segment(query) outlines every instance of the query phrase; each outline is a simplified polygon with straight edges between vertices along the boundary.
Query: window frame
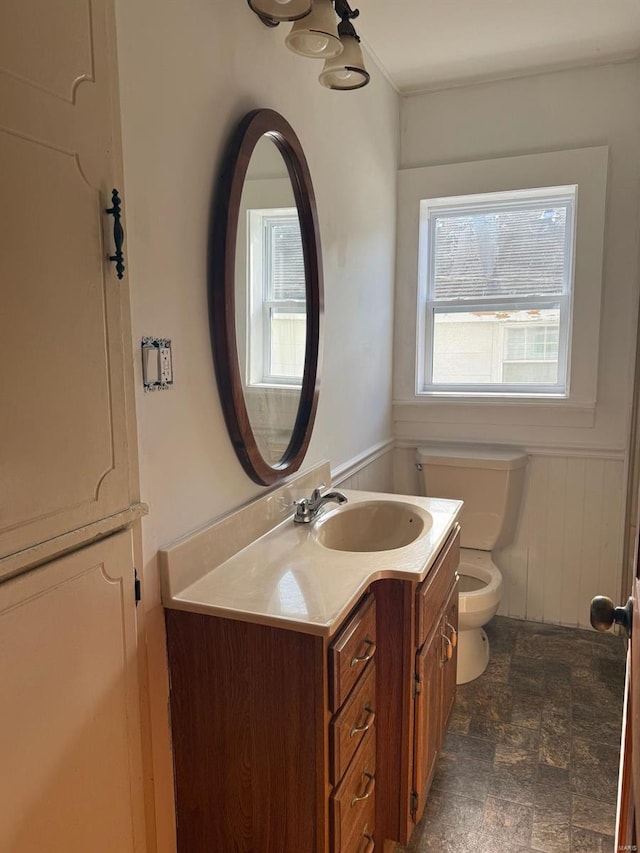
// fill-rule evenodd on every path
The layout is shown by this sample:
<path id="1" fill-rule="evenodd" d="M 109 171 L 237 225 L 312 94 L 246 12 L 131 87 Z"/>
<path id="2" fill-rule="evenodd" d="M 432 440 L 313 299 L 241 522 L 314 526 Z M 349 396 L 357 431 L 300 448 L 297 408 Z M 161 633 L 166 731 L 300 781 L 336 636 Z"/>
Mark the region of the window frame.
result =
<path id="1" fill-rule="evenodd" d="M 572 338 L 578 196 L 578 184 L 567 184 L 559 186 L 506 190 L 445 197 L 420 199 L 418 253 L 418 320 L 416 358 L 416 393 L 417 397 L 439 395 L 454 396 L 513 398 L 568 398 L 570 394 L 570 361 Z M 537 208 L 544 204 L 566 207 L 565 251 L 562 293 L 545 296 L 517 296 L 446 300 L 435 298 L 435 254 L 433 250 L 437 214 L 483 213 Z M 435 330 L 436 313 L 466 313 L 478 311 L 557 308 L 560 312 L 557 383 L 445 383 L 433 381 Z"/>

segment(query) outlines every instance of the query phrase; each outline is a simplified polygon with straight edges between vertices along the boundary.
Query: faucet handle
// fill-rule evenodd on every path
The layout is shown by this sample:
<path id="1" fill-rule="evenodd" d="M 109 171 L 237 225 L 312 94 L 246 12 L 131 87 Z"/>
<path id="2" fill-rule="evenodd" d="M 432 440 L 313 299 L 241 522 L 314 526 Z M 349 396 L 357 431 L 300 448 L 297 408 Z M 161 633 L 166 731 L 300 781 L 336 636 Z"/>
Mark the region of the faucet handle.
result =
<path id="1" fill-rule="evenodd" d="M 326 489 L 326 483 L 323 482 L 313 490 L 311 497 L 303 497 L 299 499 L 295 499 L 292 505 L 300 508 L 303 513 L 306 509 L 311 507 L 316 501 L 320 500 L 322 494 L 321 490 Z"/>
<path id="2" fill-rule="evenodd" d="M 327 489 L 327 483 L 323 482 L 313 490 L 311 500 L 318 500 L 322 495 L 322 490 Z"/>

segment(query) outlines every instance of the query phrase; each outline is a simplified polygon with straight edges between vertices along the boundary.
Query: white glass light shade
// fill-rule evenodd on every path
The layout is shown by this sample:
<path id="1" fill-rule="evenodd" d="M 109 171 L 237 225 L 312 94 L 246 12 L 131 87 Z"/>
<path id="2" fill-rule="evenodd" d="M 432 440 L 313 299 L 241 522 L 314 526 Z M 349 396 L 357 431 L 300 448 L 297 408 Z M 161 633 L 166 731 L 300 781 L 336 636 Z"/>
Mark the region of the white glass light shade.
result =
<path id="1" fill-rule="evenodd" d="M 343 45 L 343 52 L 336 58 L 328 58 L 318 79 L 323 86 L 336 90 L 351 90 L 363 87 L 369 82 L 370 76 L 365 67 L 361 48 L 357 39 L 350 35 L 344 35 L 340 37 Z"/>
<path id="2" fill-rule="evenodd" d="M 337 31 L 337 19 L 331 0 L 314 0 L 311 12 L 303 19 L 295 22 L 285 40 L 286 46 L 295 53 L 310 58 L 326 59 L 337 56 L 342 52 L 343 47 Z"/>
<path id="3" fill-rule="evenodd" d="M 295 21 L 304 17 L 310 13 L 312 6 L 312 0 L 248 0 L 250 8 L 258 14 L 274 21 Z"/>

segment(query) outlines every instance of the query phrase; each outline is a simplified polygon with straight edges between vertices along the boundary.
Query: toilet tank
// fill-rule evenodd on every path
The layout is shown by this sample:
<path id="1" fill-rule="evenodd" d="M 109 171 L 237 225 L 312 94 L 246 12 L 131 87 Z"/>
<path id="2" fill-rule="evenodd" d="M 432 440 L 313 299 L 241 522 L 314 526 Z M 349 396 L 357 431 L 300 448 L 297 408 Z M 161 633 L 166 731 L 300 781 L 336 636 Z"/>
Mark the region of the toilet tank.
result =
<path id="1" fill-rule="evenodd" d="M 464 500 L 464 506 L 460 518 L 462 547 L 490 551 L 503 547 L 511 542 L 514 536 L 523 492 L 524 478 L 528 457 L 524 452 L 509 448 L 486 448 L 459 445 L 455 446 L 426 446 L 417 448 L 417 463 L 422 469 L 421 473 L 423 489 L 426 496 Z"/>

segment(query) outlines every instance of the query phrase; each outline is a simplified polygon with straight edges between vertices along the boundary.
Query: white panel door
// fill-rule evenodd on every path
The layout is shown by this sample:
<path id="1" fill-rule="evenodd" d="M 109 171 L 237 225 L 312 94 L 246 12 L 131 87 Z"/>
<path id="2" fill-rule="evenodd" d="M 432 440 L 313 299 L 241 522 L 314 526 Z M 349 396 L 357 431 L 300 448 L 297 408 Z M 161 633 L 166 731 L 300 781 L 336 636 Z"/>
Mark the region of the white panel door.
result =
<path id="1" fill-rule="evenodd" d="M 140 853 L 145 850 L 137 680 L 135 614 L 131 535 L 126 530 L 0 585 L 0 850 L 6 853 Z"/>
<path id="2" fill-rule="evenodd" d="M 130 502 L 126 398 L 128 370 L 128 296 L 125 279 L 120 283 L 106 255 L 113 252 L 112 226 L 103 210 L 110 205 L 112 187 L 122 188 L 112 0 L 3 0 L 0 31 L 0 182 L 2 193 L 0 280 L 0 558 L 126 508 Z"/>

